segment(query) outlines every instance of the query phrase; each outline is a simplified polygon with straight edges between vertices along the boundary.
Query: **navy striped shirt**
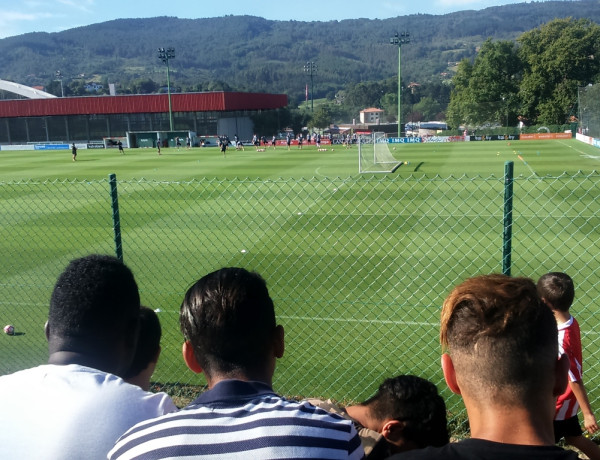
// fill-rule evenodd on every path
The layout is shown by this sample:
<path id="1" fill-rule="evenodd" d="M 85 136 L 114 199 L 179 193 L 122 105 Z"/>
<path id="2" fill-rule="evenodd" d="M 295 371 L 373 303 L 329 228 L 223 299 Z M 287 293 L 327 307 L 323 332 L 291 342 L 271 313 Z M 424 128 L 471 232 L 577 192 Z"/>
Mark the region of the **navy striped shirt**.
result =
<path id="1" fill-rule="evenodd" d="M 268 385 L 258 382 L 247 382 L 236 380 L 225 380 L 214 386 L 181 411 L 137 424 L 121 437 L 107 457 L 111 460 L 184 458 L 182 457 L 221 459 L 241 458 L 266 459 L 318 458 L 325 459 L 363 459 L 364 455 L 360 440 L 351 421 L 304 402 L 289 401 L 277 395 Z"/>

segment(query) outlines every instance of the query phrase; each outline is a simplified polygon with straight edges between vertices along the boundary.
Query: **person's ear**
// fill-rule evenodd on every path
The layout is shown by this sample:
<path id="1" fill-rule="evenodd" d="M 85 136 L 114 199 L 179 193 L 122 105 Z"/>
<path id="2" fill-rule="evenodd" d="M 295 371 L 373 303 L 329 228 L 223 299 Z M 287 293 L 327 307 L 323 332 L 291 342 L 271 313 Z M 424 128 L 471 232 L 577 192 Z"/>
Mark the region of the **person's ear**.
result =
<path id="1" fill-rule="evenodd" d="M 445 353 L 441 357 L 441 364 L 445 380 L 450 390 L 454 393 L 460 395 L 461 391 L 459 386 L 457 382 L 455 370 L 454 365 L 451 358 L 449 354 Z"/>
<path id="2" fill-rule="evenodd" d="M 50 322 L 46 321 L 44 326 L 44 330 L 45 336 L 47 341 L 49 341 L 50 335 L 50 328 L 49 323 Z"/>
<path id="3" fill-rule="evenodd" d="M 156 364 L 158 362 L 162 349 L 159 345 L 158 348 L 154 356 L 151 361 L 152 362 Z"/>
<path id="4" fill-rule="evenodd" d="M 283 326 L 277 325 L 275 329 L 274 336 L 274 342 L 273 347 L 274 351 L 274 355 L 276 358 L 280 358 L 284 355 L 285 349 L 285 332 Z"/>
<path id="5" fill-rule="evenodd" d="M 568 374 L 570 367 L 570 362 L 569 358 L 566 354 L 562 354 L 559 358 L 556 363 L 555 370 L 555 382 L 553 391 L 553 395 L 556 396 L 563 394 L 568 384 Z"/>
<path id="6" fill-rule="evenodd" d="M 199 374 L 203 372 L 203 370 L 196 358 L 193 347 L 189 341 L 185 341 L 183 345 L 182 350 L 183 358 L 188 368 L 194 372 Z"/>
<path id="7" fill-rule="evenodd" d="M 126 323 L 124 336 L 125 340 L 125 345 L 129 348 L 133 350 L 137 348 L 139 336 L 140 328 L 140 319 L 139 314 L 135 319 L 131 319 Z"/>
<path id="8" fill-rule="evenodd" d="M 404 436 L 404 430 L 406 423 L 402 421 L 394 420 L 387 420 L 381 429 L 381 433 L 388 443 L 392 444 L 398 447 L 404 445 L 405 441 Z"/>

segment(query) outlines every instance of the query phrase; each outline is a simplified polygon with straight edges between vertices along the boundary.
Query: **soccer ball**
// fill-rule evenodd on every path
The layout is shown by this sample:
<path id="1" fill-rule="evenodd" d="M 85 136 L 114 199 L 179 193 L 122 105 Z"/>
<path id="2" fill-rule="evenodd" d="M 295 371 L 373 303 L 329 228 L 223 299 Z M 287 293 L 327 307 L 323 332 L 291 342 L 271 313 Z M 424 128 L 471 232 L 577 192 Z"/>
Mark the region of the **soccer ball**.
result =
<path id="1" fill-rule="evenodd" d="M 14 335 L 14 333 L 15 329 L 13 325 L 6 325 L 3 330 L 4 330 L 4 333 L 8 335 Z"/>

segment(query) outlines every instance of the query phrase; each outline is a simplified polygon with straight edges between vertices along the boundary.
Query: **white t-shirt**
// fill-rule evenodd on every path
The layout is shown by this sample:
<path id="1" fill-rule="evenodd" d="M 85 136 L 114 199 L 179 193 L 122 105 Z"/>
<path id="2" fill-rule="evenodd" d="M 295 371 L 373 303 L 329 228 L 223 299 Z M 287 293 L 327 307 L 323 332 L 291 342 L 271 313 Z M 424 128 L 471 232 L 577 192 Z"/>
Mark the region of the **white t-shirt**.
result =
<path id="1" fill-rule="evenodd" d="M 47 459 L 106 459 L 107 453 L 122 434 L 138 422 L 176 411 L 176 407 L 168 395 L 164 393 L 153 394 L 127 383 L 117 376 L 79 365 L 44 365 L 0 377 L 0 458 Z"/>

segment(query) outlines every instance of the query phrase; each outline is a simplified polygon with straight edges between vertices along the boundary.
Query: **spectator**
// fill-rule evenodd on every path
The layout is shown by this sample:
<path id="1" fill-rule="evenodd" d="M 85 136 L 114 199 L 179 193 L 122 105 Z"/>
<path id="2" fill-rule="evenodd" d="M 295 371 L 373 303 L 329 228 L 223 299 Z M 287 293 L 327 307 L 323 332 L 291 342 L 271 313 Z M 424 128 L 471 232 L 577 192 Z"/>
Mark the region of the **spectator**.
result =
<path id="1" fill-rule="evenodd" d="M 354 421 L 368 460 L 375 460 L 387 458 L 392 454 L 430 446 L 442 446 L 450 442 L 447 426 L 446 407 L 434 384 L 425 379 L 410 375 L 401 375 L 396 377 L 387 379 L 380 385 L 376 394 L 363 403 L 342 408 L 331 401 L 309 400 L 312 404 L 343 416 Z"/>
<path id="2" fill-rule="evenodd" d="M 447 384 L 452 391 L 463 396 L 471 430 L 471 438 L 441 447 L 428 447 L 403 453 L 393 457 L 399 459 L 488 459 L 495 460 L 546 459 L 576 459 L 577 455 L 554 445 L 552 422 L 556 397 L 563 392 L 567 382 L 568 358 L 564 355 L 558 357 L 558 349 L 556 323 L 549 309 L 544 306 L 538 296 L 535 284 L 529 278 L 514 278 L 503 275 L 484 275 L 469 279 L 454 288 L 442 306 L 440 340 L 447 353 L 442 355 L 442 367 Z"/>
<path id="3" fill-rule="evenodd" d="M 563 437 L 567 444 L 574 446 L 580 450 L 592 460 L 600 459 L 600 448 L 592 441 L 583 436 L 577 414 L 580 406 L 584 417 L 584 426 L 589 433 L 595 433 L 599 429 L 595 416 L 591 407 L 583 381 L 582 358 L 582 350 L 579 325 L 577 321 L 569 312 L 574 299 L 574 282 L 566 273 L 553 272 L 543 275 L 539 280 L 537 286 L 538 293 L 542 300 L 550 309 L 553 313 L 557 323 L 559 353 L 565 353 L 570 359 L 569 381 L 566 390 L 557 400 L 554 421 L 554 430 L 555 442 L 559 442 Z"/>
<path id="4" fill-rule="evenodd" d="M 289 401 L 274 393 L 271 387 L 276 361 L 284 354 L 284 329 L 276 323 L 273 303 L 269 295 L 265 281 L 258 275 L 239 268 L 223 268 L 200 279 L 187 291 L 180 310 L 180 322 L 185 341 L 183 349 L 184 360 L 191 370 L 204 373 L 209 389 L 179 413 L 161 417 L 150 422 L 136 425 L 123 436 L 109 454 L 109 459 L 144 458 L 170 458 L 210 456 L 225 458 L 363 458 L 364 454 L 357 434 L 351 422 L 304 402 Z"/>
<path id="5" fill-rule="evenodd" d="M 105 459 L 108 451 L 122 433 L 137 422 L 177 410 L 170 398 L 165 393 L 153 394 L 127 383 L 121 377 L 130 366 L 136 345 L 140 304 L 138 289 L 133 274 L 121 261 L 109 256 L 91 255 L 71 262 L 59 277 L 52 293 L 46 330 L 49 352 L 48 364 L 0 377 L 0 405 L 3 415 L 0 419 L 0 442 L 5 454 L 24 459 Z"/>
<path id="6" fill-rule="evenodd" d="M 139 386 L 146 391 L 150 391 L 150 379 L 156 367 L 161 351 L 160 343 L 162 332 L 160 322 L 156 313 L 148 307 L 142 306 L 140 310 L 140 327 L 136 351 L 131 366 L 125 375 L 125 379 L 128 383 Z"/>

